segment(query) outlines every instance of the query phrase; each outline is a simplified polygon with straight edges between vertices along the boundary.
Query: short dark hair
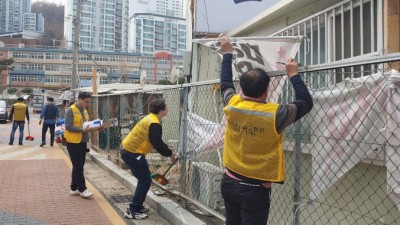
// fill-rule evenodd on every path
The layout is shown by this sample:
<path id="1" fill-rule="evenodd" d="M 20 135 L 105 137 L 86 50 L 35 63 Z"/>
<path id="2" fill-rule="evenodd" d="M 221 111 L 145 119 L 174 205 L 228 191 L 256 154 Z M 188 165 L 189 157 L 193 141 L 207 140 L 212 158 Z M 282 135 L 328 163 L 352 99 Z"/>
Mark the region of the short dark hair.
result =
<path id="1" fill-rule="evenodd" d="M 265 91 L 268 87 L 270 80 L 269 76 L 268 75 L 263 69 L 257 68 L 258 69 L 253 69 L 244 73 L 240 76 L 239 81 L 241 87 L 244 95 L 250 97 L 254 98 L 258 98 L 262 96 Z"/>
<path id="2" fill-rule="evenodd" d="M 80 94 L 79 92 L 78 99 L 82 99 L 91 98 L 91 94 L 88 92 L 81 92 Z"/>
<path id="3" fill-rule="evenodd" d="M 25 100 L 24 99 L 23 97 L 18 97 L 17 101 L 21 102 Z"/>
<path id="4" fill-rule="evenodd" d="M 165 110 L 166 106 L 165 100 L 162 98 L 157 98 L 153 100 L 152 100 L 149 105 L 149 110 L 151 113 L 158 114 L 161 110 Z"/>
<path id="5" fill-rule="evenodd" d="M 54 100 L 54 98 L 52 97 L 48 97 L 47 100 L 51 102 L 55 101 Z"/>

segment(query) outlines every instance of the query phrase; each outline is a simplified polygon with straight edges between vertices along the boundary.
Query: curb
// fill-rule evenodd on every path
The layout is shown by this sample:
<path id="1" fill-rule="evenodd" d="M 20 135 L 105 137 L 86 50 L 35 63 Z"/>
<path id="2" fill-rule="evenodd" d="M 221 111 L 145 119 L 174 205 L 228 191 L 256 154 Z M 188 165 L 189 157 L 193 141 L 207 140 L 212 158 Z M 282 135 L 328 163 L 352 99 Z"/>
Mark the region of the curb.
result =
<path id="1" fill-rule="evenodd" d="M 207 225 L 184 208 L 183 208 L 178 204 L 171 200 L 165 197 L 155 195 L 152 191 L 149 191 L 146 198 L 146 203 L 150 205 L 154 209 L 165 219 L 172 224 L 177 225 Z M 108 172 L 111 176 L 117 180 L 127 188 L 133 192 L 137 185 L 137 179 L 107 159 L 103 157 L 98 153 L 94 151 L 90 151 L 88 154 L 89 158 L 104 170 L 104 171 Z"/>

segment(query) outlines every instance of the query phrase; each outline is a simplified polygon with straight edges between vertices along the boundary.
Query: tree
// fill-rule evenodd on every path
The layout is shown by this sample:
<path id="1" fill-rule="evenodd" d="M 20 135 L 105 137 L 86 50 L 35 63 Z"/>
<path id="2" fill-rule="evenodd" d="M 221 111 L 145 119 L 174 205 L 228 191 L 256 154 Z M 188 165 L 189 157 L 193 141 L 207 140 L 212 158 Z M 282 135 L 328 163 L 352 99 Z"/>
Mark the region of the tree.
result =
<path id="1" fill-rule="evenodd" d="M 0 73 L 5 70 L 11 70 L 13 69 L 12 65 L 14 62 L 15 61 L 11 58 L 7 59 L 0 59 Z"/>
<path id="2" fill-rule="evenodd" d="M 172 85 L 172 84 L 169 80 L 165 79 L 163 80 L 159 80 L 158 84 L 163 85 Z"/>
<path id="3" fill-rule="evenodd" d="M 0 59 L 0 94 L 2 94 L 4 89 L 3 83 L 4 84 L 8 83 L 3 79 L 6 77 L 3 73 L 3 71 L 9 70 L 13 70 L 13 66 L 12 65 L 14 62 L 15 61 L 11 58 L 7 59 Z"/>
<path id="4" fill-rule="evenodd" d="M 33 93 L 33 88 L 29 87 L 26 87 L 21 90 L 22 93 L 31 94 Z"/>
<path id="5" fill-rule="evenodd" d="M 41 1 L 37 1 L 32 4 L 31 9 L 32 13 L 42 13 L 44 20 L 44 34 L 42 37 L 44 45 L 52 46 L 54 45 L 59 46 L 61 43 L 58 41 L 52 41 L 55 40 L 62 40 L 64 36 L 64 5 L 54 3 L 50 3 L 46 1 L 42 0 Z"/>
<path id="6" fill-rule="evenodd" d="M 18 90 L 18 89 L 13 87 L 11 88 L 10 88 L 7 90 L 8 94 L 13 95 L 11 94 L 15 94 Z"/>
<path id="7" fill-rule="evenodd" d="M 180 84 L 184 84 L 185 82 L 185 77 L 179 77 L 178 80 L 179 85 Z"/>
<path id="8" fill-rule="evenodd" d="M 177 84 L 175 83 L 177 82 L 173 83 L 166 79 L 162 79 L 164 80 L 159 80 L 158 84 L 163 85 L 172 85 Z M 182 84 L 185 83 L 185 78 L 183 77 L 179 77 L 178 82 L 178 84 Z"/>

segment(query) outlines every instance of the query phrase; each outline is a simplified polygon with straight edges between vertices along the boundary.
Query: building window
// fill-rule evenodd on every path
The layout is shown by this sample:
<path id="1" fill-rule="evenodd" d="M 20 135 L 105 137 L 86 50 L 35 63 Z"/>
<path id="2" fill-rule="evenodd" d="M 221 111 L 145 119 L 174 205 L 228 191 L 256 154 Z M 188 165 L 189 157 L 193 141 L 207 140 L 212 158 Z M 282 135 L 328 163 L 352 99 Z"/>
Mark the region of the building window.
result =
<path id="1" fill-rule="evenodd" d="M 71 82 L 71 78 L 72 77 L 68 76 L 69 77 L 63 76 L 61 82 L 61 83 L 65 83 L 70 84 Z"/>
<path id="2" fill-rule="evenodd" d="M 28 66 L 28 70 L 43 70 L 43 65 L 41 64 L 29 64 Z"/>
<path id="3" fill-rule="evenodd" d="M 66 53 L 62 54 L 62 59 L 65 60 L 72 60 L 73 59 L 72 54 L 69 54 Z"/>
<path id="4" fill-rule="evenodd" d="M 154 28 L 153 27 L 143 26 L 143 31 L 146 32 L 153 33 L 154 32 Z"/>
<path id="5" fill-rule="evenodd" d="M 309 40 L 309 53 L 306 46 L 307 41 L 301 44 L 299 52 L 296 59 L 304 65 L 310 65 L 338 61 L 369 54 L 378 54 L 378 24 L 380 24 L 377 10 L 382 8 L 378 6 L 378 0 L 371 0 L 358 2 L 346 1 L 341 5 L 335 6 L 327 9 L 317 14 L 300 21 L 272 35 L 275 36 L 292 36 L 305 35 Z"/>
<path id="6" fill-rule="evenodd" d="M 59 71 L 60 67 L 56 65 L 45 65 L 45 70 L 48 71 Z"/>
<path id="7" fill-rule="evenodd" d="M 46 59 L 59 59 L 60 58 L 60 54 L 56 53 L 46 53 Z"/>
<path id="8" fill-rule="evenodd" d="M 27 53 L 23 52 L 13 52 L 12 55 L 13 58 L 27 58 Z"/>
<path id="9" fill-rule="evenodd" d="M 143 20 L 143 24 L 146 25 L 150 26 L 154 26 L 154 20 L 144 19 Z"/>
<path id="10" fill-rule="evenodd" d="M 61 79 L 61 78 L 57 76 L 46 76 L 45 79 L 45 83 L 52 84 L 59 84 Z"/>
<path id="11" fill-rule="evenodd" d="M 153 46 L 153 41 L 151 40 L 143 40 L 143 45 L 152 46 Z"/>

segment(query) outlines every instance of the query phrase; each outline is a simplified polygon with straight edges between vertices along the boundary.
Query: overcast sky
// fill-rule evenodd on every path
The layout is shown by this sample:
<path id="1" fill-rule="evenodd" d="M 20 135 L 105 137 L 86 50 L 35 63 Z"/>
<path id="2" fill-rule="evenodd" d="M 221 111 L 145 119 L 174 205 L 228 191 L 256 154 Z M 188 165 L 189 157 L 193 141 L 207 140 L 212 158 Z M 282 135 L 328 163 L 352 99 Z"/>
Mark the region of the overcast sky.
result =
<path id="1" fill-rule="evenodd" d="M 261 2 L 255 1 L 251 1 L 235 4 L 233 0 L 197 0 L 197 7 L 195 31 L 202 32 L 225 32 L 230 31 L 235 28 L 254 17 L 279 1 L 280 0 L 262 0 Z"/>

